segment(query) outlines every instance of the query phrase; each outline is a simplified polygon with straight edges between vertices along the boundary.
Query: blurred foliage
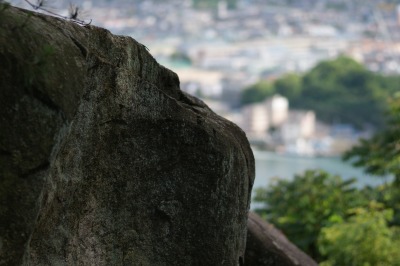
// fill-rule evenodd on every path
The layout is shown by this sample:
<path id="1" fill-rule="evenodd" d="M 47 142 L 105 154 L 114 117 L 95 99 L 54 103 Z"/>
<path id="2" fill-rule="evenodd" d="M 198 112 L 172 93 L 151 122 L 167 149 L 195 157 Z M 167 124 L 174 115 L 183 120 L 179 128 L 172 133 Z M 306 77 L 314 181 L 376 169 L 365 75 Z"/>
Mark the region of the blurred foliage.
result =
<path id="1" fill-rule="evenodd" d="M 346 152 L 343 157 L 346 160 L 352 161 L 353 165 L 364 168 L 367 173 L 384 176 L 393 174 L 394 180 L 393 184 L 378 187 L 375 191 L 375 197 L 378 201 L 383 203 L 394 211 L 394 216 L 391 222 L 392 225 L 400 226 L 400 93 L 397 93 L 389 102 L 389 110 L 386 115 L 387 117 L 387 127 L 380 132 L 374 135 L 371 139 L 365 140 L 361 140 L 358 146 L 353 147 L 350 151 Z"/>
<path id="2" fill-rule="evenodd" d="M 385 108 L 385 100 L 389 94 L 380 87 L 380 81 L 375 74 L 367 70 L 360 64 L 349 58 L 344 57 L 340 57 L 332 61 L 326 61 L 320 63 L 303 77 L 303 89 L 301 97 L 301 101 L 298 107 L 304 109 L 313 109 L 321 120 L 331 123 L 337 122 L 344 123 L 349 123 L 358 127 L 362 127 L 369 124 L 376 125 L 382 125 L 382 118 Z"/>
<path id="3" fill-rule="evenodd" d="M 193 0 L 193 5 L 195 8 L 199 8 L 216 9 L 218 6 L 219 0 Z M 226 0 L 228 10 L 229 9 L 233 9 L 237 7 L 237 0 Z"/>
<path id="4" fill-rule="evenodd" d="M 400 95 L 396 95 L 389 101 L 389 110 L 387 113 L 387 127 L 381 132 L 374 135 L 371 139 L 365 140 L 366 139 L 360 141 L 359 145 L 344 154 L 343 158 L 346 160 L 353 160 L 352 162 L 355 166 L 364 167 L 366 172 L 371 174 L 384 176 L 390 174 L 394 175 L 395 180 L 395 185 L 400 188 Z"/>
<path id="5" fill-rule="evenodd" d="M 304 251 L 309 254 L 314 258 L 318 260 L 320 256 L 317 246 L 317 240 L 321 229 L 331 224 L 345 219 L 346 214 L 349 209 L 359 206 L 364 206 L 368 205 L 368 199 L 359 191 L 354 188 L 354 179 L 344 181 L 338 176 L 333 176 L 324 171 L 314 170 L 310 170 L 301 175 L 296 175 L 293 180 L 276 179 L 273 183 L 266 188 L 260 188 L 255 191 L 254 201 L 265 205 L 255 211 L 278 227 L 293 242 Z"/>
<path id="6" fill-rule="evenodd" d="M 379 202 L 383 203 L 386 207 L 392 209 L 394 212 L 392 220 L 388 223 L 391 225 L 400 226 L 400 188 L 397 186 L 393 185 L 393 183 L 389 183 L 391 184 L 386 184 L 375 188 L 375 192 L 374 199 L 375 199 Z"/>
<path id="7" fill-rule="evenodd" d="M 189 56 L 185 53 L 177 51 L 176 51 L 170 55 L 170 59 L 174 61 L 185 63 L 190 65 L 192 62 Z"/>
<path id="8" fill-rule="evenodd" d="M 375 202 L 371 202 L 368 208 L 356 208 L 351 211 L 351 216 L 347 221 L 337 223 L 322 229 L 318 240 L 320 253 L 328 257 L 328 259 L 320 264 L 322 266 L 335 266 L 350 265 L 354 266 L 379 265 L 395 266 L 400 264 L 400 254 L 399 250 L 400 244 L 400 234 L 399 227 L 389 227 L 388 223 L 392 218 L 393 211 L 390 209 L 384 209 L 383 205 Z"/>
<path id="9" fill-rule="evenodd" d="M 400 265 L 400 255 L 398 251 L 400 246 L 400 228 L 399 224 L 400 192 L 399 188 L 390 183 L 375 187 L 366 187 L 360 190 L 354 187 L 355 179 L 345 180 L 338 176 L 334 176 L 319 170 L 310 170 L 301 175 L 296 175 L 293 180 L 276 179 L 266 188 L 256 189 L 253 201 L 261 204 L 255 211 L 270 222 L 277 226 L 291 241 L 317 261 L 323 261 L 322 265 L 329 266 L 356 265 Z"/>
<path id="10" fill-rule="evenodd" d="M 386 109 L 386 99 L 397 91 L 399 91 L 400 76 L 385 76 L 369 71 L 363 66 L 352 59 L 345 57 L 340 57 L 331 61 L 323 61 L 302 76 L 291 74 L 285 75 L 271 83 L 263 81 L 244 89 L 242 96 L 242 105 L 254 102 L 259 102 L 273 94 L 277 93 L 288 98 L 291 108 L 298 109 L 309 109 L 315 111 L 319 119 L 328 123 L 348 123 L 360 128 L 371 125 L 379 127 L 384 125 L 384 113 Z"/>
<path id="11" fill-rule="evenodd" d="M 297 102 L 300 98 L 302 91 L 302 80 L 301 76 L 298 75 L 293 73 L 288 73 L 290 74 L 286 74 L 279 79 L 276 80 L 273 84 L 274 89 L 276 93 L 284 96 L 291 100 L 291 104 L 295 106 L 299 105 L 301 103 Z"/>
<path id="12" fill-rule="evenodd" d="M 245 104 L 261 102 L 267 98 L 268 97 L 270 97 L 275 94 L 275 90 L 274 89 L 270 83 L 266 81 L 261 81 L 247 88 L 242 92 L 241 97 L 241 103 L 245 105 Z"/>

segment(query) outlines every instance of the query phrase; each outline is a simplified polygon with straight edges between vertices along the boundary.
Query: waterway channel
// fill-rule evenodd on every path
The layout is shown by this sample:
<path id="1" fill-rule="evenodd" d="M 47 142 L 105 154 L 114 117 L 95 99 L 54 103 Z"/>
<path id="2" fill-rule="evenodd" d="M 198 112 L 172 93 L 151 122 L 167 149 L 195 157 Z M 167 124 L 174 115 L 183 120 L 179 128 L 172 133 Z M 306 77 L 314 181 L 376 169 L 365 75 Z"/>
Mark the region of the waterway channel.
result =
<path id="1" fill-rule="evenodd" d="M 304 157 L 289 155 L 279 154 L 272 152 L 253 150 L 256 163 L 256 177 L 254 185 L 254 188 L 267 186 L 275 178 L 282 178 L 289 179 L 293 178 L 295 174 L 300 174 L 309 169 L 321 169 L 335 175 L 340 175 L 343 179 L 356 178 L 357 181 L 356 186 L 360 187 L 367 185 L 375 186 L 386 182 L 390 179 L 368 175 L 360 168 L 353 167 L 350 163 L 342 161 L 340 157 Z"/>

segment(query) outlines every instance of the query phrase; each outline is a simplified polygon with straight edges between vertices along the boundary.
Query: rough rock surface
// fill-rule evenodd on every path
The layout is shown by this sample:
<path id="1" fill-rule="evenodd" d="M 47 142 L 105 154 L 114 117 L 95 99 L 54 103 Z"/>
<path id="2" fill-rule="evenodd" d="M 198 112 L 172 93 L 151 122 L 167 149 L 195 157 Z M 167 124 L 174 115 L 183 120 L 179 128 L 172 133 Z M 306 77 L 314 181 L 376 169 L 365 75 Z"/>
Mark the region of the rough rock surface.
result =
<path id="1" fill-rule="evenodd" d="M 294 245 L 278 230 L 272 225 L 263 220 L 262 218 L 253 212 L 249 212 L 247 242 L 245 257 L 245 265 L 248 266 L 317 266 L 318 264 L 311 258 Z"/>
<path id="2" fill-rule="evenodd" d="M 243 262 L 246 232 L 247 213 L 254 176 L 254 159 L 244 133 L 235 125 L 219 117 L 200 101 L 180 91 L 177 75 L 159 65 L 142 45 L 131 38 L 112 35 L 107 30 L 92 26 L 84 27 L 55 18 L 1 5 L 0 10 L 0 95 L 0 265 L 237 265 Z"/>

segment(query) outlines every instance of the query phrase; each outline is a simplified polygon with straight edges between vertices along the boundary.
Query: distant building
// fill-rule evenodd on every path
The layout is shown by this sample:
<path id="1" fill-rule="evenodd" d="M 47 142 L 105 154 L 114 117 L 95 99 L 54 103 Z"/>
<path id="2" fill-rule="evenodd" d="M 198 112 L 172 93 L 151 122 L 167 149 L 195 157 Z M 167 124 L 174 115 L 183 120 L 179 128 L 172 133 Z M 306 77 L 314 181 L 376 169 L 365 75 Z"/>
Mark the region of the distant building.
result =
<path id="1" fill-rule="evenodd" d="M 216 71 L 208 71 L 200 69 L 194 69 L 196 68 L 189 69 L 186 68 L 182 69 L 177 69 L 175 70 L 179 77 L 180 81 L 182 85 L 181 89 L 191 94 L 196 94 L 200 93 L 201 95 L 213 97 L 219 97 L 222 93 L 222 83 L 223 73 Z"/>
<path id="2" fill-rule="evenodd" d="M 337 31 L 334 26 L 328 25 L 309 24 L 305 26 L 305 30 L 310 36 L 319 37 L 334 37 L 338 35 Z"/>
<path id="3" fill-rule="evenodd" d="M 243 121 L 242 126 L 245 131 L 251 134 L 257 135 L 261 136 L 262 134 L 266 136 L 270 127 L 278 127 L 284 123 L 287 118 L 289 105 L 287 98 L 283 97 L 279 95 L 275 95 L 271 97 L 260 103 L 248 105 L 242 108 L 243 116 Z"/>
<path id="4" fill-rule="evenodd" d="M 266 108 L 267 106 L 268 117 L 270 122 L 270 126 L 274 127 L 278 127 L 280 126 L 285 122 L 288 117 L 289 108 L 289 104 L 288 99 L 282 96 L 278 95 L 275 95 L 270 98 L 268 98 L 265 102 Z"/>
<path id="5" fill-rule="evenodd" d="M 315 151 L 312 139 L 315 130 L 316 118 L 314 111 L 290 111 L 287 120 L 282 125 L 279 130 L 281 134 L 281 138 L 283 142 L 284 148 L 284 152 L 292 154 L 300 155 L 304 156 L 315 156 Z"/>
<path id="6" fill-rule="evenodd" d="M 242 127 L 245 132 L 249 134 L 259 136 L 266 135 L 269 128 L 269 118 L 267 108 L 265 102 L 261 103 L 244 106 L 242 110 L 243 116 Z"/>
<path id="7" fill-rule="evenodd" d="M 314 135 L 316 122 L 316 114 L 312 111 L 289 111 L 287 119 L 280 128 L 282 140 L 287 143 L 294 141 L 298 139 L 310 139 Z"/>

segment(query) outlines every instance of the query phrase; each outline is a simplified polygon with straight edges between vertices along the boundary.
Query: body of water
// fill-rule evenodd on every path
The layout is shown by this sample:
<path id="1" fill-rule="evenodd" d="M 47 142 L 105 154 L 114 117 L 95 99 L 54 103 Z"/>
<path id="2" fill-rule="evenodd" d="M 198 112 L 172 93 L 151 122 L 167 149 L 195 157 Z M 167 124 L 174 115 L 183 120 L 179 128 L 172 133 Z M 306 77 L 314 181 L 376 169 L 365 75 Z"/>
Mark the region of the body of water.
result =
<path id="1" fill-rule="evenodd" d="M 363 172 L 363 168 L 355 168 L 349 162 L 344 162 L 339 158 L 313 157 L 301 157 L 272 153 L 274 152 L 261 151 L 253 150 L 256 162 L 256 180 L 255 178 L 254 188 L 267 186 L 272 179 L 277 178 L 292 179 L 295 174 L 300 174 L 307 170 L 316 169 L 321 169 L 335 175 L 340 175 L 343 179 L 356 178 L 358 187 L 362 187 L 366 185 L 376 186 L 385 182 L 389 181 L 389 178 L 378 177 L 369 175 Z"/>

